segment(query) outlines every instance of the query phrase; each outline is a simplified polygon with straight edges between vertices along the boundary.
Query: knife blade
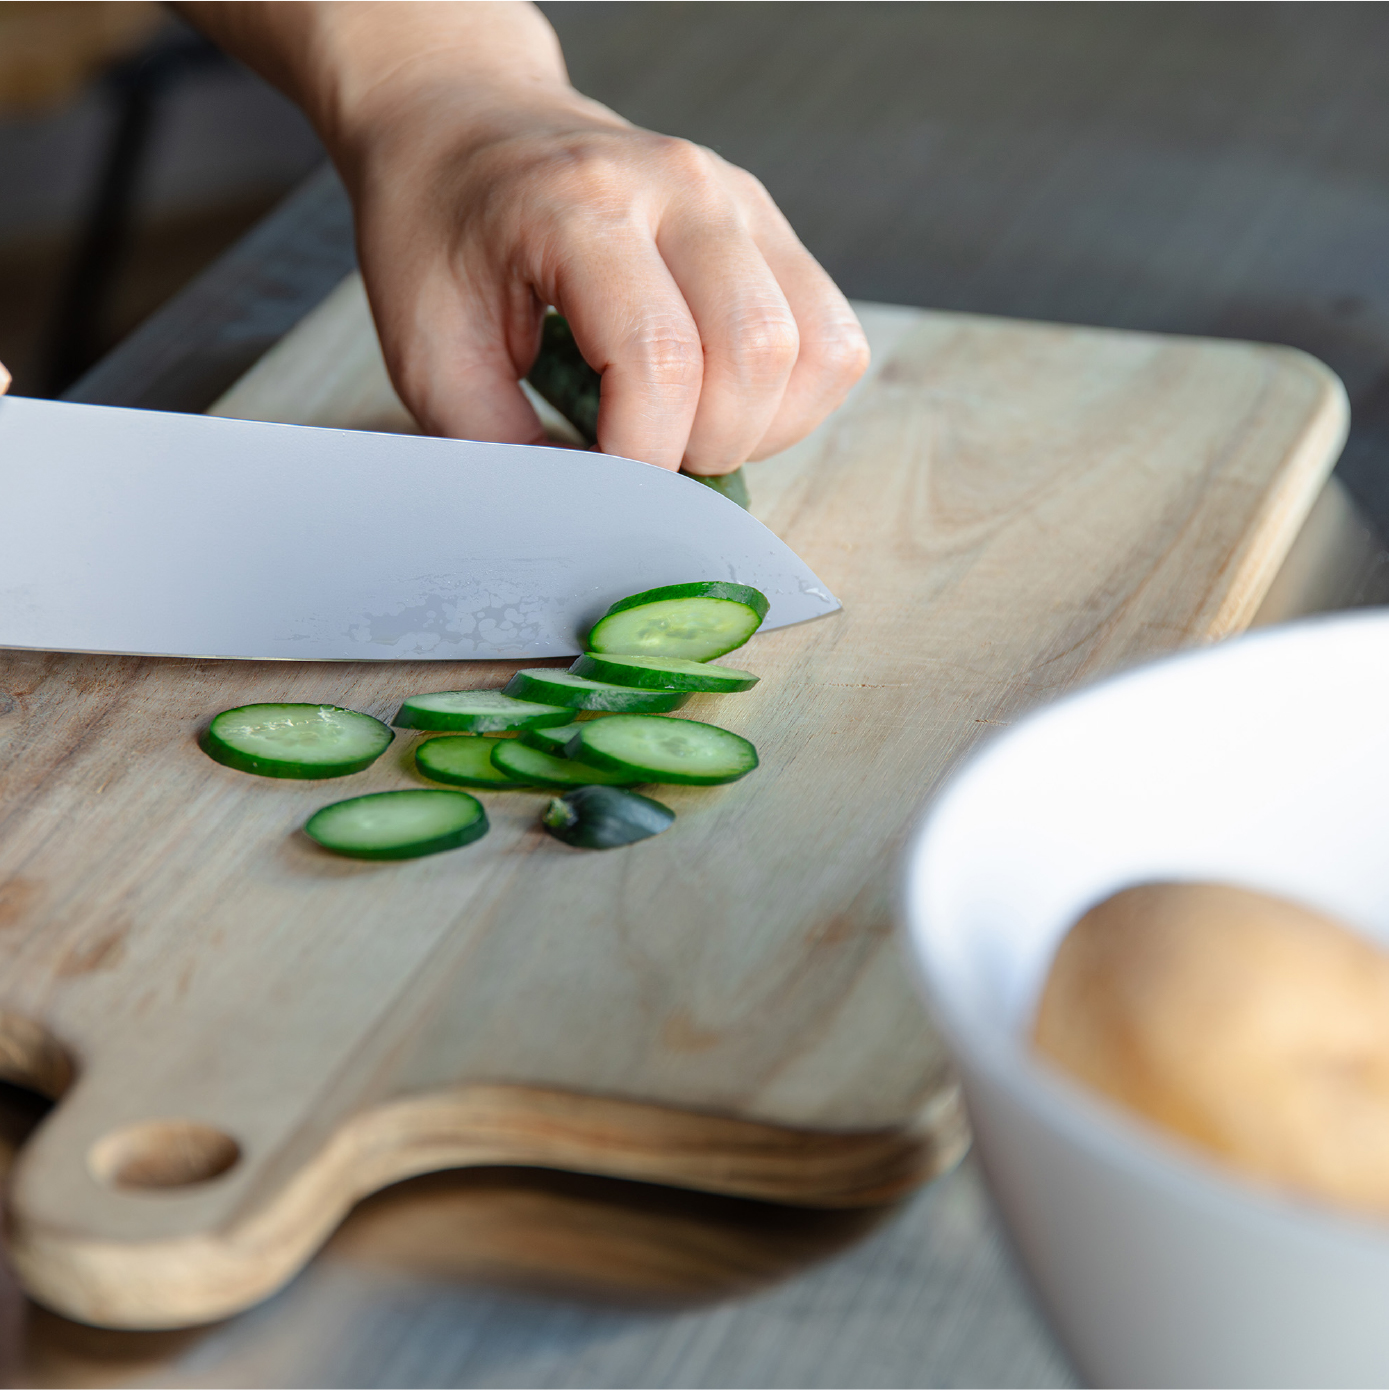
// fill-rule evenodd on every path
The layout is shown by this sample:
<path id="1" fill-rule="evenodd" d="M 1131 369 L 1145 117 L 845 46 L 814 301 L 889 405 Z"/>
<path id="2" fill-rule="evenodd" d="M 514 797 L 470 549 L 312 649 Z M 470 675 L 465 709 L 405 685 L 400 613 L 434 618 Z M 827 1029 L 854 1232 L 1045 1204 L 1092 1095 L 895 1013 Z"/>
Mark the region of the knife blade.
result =
<path id="1" fill-rule="evenodd" d="M 251 659 L 326 660 L 470 660 L 577 655 L 588 627 L 619 597 L 666 584 L 728 578 L 763 590 L 771 603 L 764 630 L 835 612 L 840 604 L 813 572 L 768 528 L 719 493 L 670 471 L 625 458 L 561 448 L 496 444 L 104 407 L 9 396 L 0 400 L 0 646 L 43 650 Z"/>

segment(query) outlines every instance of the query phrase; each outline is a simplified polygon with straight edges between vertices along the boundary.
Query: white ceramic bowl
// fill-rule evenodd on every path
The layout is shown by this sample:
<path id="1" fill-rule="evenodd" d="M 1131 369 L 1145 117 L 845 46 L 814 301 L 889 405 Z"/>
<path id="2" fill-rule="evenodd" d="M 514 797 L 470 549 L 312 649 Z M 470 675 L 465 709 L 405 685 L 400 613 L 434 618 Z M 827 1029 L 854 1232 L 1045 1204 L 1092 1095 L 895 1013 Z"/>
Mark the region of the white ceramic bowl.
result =
<path id="1" fill-rule="evenodd" d="M 938 799 L 909 854 L 905 911 L 920 975 L 961 1070 L 983 1162 L 1022 1255 L 1082 1372 L 1101 1385 L 1385 1385 L 1389 1383 L 1389 1224 L 1344 1215 L 1243 1183 L 1072 1083 L 1031 1055 L 1027 1041 L 1040 987 L 1060 937 L 1088 907 L 1126 885 L 1153 879 L 1214 879 L 1259 887 L 1327 910 L 1389 946 L 1389 618 L 1382 611 L 1308 621 L 1172 658 L 1091 688 L 1028 718 L 973 758 Z"/>

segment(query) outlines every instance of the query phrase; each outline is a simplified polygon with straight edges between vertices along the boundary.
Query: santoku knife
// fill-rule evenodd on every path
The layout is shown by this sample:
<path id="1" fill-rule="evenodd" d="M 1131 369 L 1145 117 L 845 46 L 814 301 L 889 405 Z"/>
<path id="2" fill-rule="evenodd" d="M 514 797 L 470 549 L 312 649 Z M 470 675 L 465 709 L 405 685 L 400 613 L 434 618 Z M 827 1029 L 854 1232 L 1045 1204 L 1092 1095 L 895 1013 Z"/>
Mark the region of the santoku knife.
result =
<path id="1" fill-rule="evenodd" d="M 616 598 L 665 584 L 729 578 L 762 590 L 770 600 L 767 629 L 832 613 L 840 605 L 811 570 L 762 523 L 708 487 L 658 467 L 592 452 L 308 427 L 7 397 L 0 399 L 0 646 L 49 650 L 255 659 L 330 660 L 539 658 L 577 654 L 586 630 Z"/>

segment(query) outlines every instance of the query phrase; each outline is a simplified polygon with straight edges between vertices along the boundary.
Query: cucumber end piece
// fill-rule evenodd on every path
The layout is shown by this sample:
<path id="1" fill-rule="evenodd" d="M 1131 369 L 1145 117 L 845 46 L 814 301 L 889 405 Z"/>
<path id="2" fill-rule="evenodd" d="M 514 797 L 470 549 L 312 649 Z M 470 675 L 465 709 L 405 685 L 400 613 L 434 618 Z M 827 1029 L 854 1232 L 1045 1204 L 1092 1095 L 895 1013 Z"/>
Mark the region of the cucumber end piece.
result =
<path id="1" fill-rule="evenodd" d="M 578 814 L 562 797 L 556 797 L 551 799 L 542 817 L 543 824 L 550 829 L 562 828 L 566 829 L 574 825 L 578 819 Z"/>
<path id="2" fill-rule="evenodd" d="M 661 803 L 637 793 L 611 786 L 585 785 L 553 800 L 542 817 L 542 824 L 550 835 L 575 848 L 608 849 L 634 843 L 663 832 L 675 821 L 675 813 Z"/>

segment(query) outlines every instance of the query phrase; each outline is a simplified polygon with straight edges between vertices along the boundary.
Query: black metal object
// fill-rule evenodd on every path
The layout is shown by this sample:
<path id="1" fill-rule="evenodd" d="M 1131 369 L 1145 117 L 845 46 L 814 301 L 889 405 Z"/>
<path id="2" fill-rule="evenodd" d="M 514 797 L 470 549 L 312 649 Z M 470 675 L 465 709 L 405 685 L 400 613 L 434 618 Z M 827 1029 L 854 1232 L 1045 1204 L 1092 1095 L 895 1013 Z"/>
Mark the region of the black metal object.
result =
<path id="1" fill-rule="evenodd" d="M 113 126 L 97 184 L 69 263 L 52 326 L 43 394 L 57 397 L 97 360 L 104 348 L 102 329 L 112 287 L 128 242 L 138 194 L 163 100 L 169 88 L 187 73 L 229 60 L 201 35 L 177 31 L 157 38 L 136 56 L 112 66 L 101 80 L 113 108 Z"/>
<path id="2" fill-rule="evenodd" d="M 356 267 L 352 215 L 347 195 L 331 166 L 326 164 L 286 197 L 272 212 L 62 394 L 70 401 L 192 413 L 204 410 Z"/>

